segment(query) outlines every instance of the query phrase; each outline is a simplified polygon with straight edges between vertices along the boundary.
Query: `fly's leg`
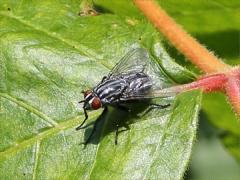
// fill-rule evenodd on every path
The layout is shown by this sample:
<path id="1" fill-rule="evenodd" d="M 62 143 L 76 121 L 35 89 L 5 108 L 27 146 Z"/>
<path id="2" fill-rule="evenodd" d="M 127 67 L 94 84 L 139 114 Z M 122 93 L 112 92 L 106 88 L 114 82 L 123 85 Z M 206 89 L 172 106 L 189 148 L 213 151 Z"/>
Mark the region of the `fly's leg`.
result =
<path id="1" fill-rule="evenodd" d="M 126 124 L 124 124 L 124 126 L 126 129 L 119 131 L 119 125 L 117 122 L 116 126 L 115 135 L 115 145 L 119 144 L 118 143 L 118 137 L 119 133 L 126 131 L 130 129 L 128 125 Z"/>
<path id="2" fill-rule="evenodd" d="M 96 129 L 98 122 L 100 122 L 102 119 L 103 113 L 104 115 L 107 111 L 107 107 L 105 107 L 105 108 L 101 115 L 100 114 L 100 118 L 99 116 L 98 119 L 94 122 L 93 129 L 90 134 L 86 141 L 82 144 L 87 145 L 90 141 L 96 130 Z"/>
<path id="3" fill-rule="evenodd" d="M 149 108 L 145 111 L 143 115 L 147 114 L 149 112 L 154 109 L 159 108 L 160 109 L 164 109 L 170 106 L 170 104 L 168 104 L 164 105 L 151 103 L 150 105 L 149 103 Z"/>
<path id="4" fill-rule="evenodd" d="M 126 124 L 124 124 L 124 127 L 127 129 L 119 131 L 119 125 L 118 120 L 116 124 L 115 137 L 115 145 L 119 144 L 118 143 L 118 137 L 119 133 L 121 133 L 122 132 L 130 129 L 128 125 Z M 130 112 L 130 109 L 124 106 L 118 105 L 117 108 L 122 110 L 125 111 Z"/>
<path id="5" fill-rule="evenodd" d="M 119 129 L 119 124 L 116 124 L 115 138 L 115 145 L 119 144 L 118 143 L 118 139 Z"/>
<path id="6" fill-rule="evenodd" d="M 85 119 L 84 120 L 76 129 L 77 130 L 83 129 L 82 128 L 82 127 L 88 118 L 88 115 L 86 109 L 84 108 Z"/>
<path id="7" fill-rule="evenodd" d="M 162 104 L 156 104 L 152 103 L 151 105 L 150 103 L 150 108 L 154 109 L 155 108 L 165 109 L 166 108 L 170 106 L 170 104 L 160 105 Z"/>
<path id="8" fill-rule="evenodd" d="M 104 82 L 104 81 L 107 77 L 108 76 L 104 76 L 101 81 L 101 83 Z"/>

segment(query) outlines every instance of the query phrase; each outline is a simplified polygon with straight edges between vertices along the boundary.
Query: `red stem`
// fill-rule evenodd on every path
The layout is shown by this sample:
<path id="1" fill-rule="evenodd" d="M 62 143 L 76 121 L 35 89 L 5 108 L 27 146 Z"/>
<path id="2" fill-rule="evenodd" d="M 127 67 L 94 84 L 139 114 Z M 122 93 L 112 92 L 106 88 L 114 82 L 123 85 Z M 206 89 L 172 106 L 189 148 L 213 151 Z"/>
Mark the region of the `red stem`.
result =
<path id="1" fill-rule="evenodd" d="M 232 76 L 234 77 L 229 77 L 228 81 L 226 85 L 226 94 L 227 94 L 229 99 L 233 106 L 236 113 L 237 113 L 238 117 L 240 117 L 240 80 L 236 77 Z"/>
<path id="2" fill-rule="evenodd" d="M 223 91 L 226 83 L 228 80 L 227 76 L 224 74 L 214 74 L 212 75 L 206 76 L 199 79 L 191 83 L 187 84 L 179 85 L 168 88 L 163 89 L 157 92 L 157 93 L 160 97 L 161 95 L 174 94 L 180 93 L 184 91 L 192 90 L 197 89 L 201 89 L 205 92 L 219 91 Z"/>
<path id="3" fill-rule="evenodd" d="M 205 48 L 205 47 L 200 44 L 191 36 L 185 31 L 162 9 L 158 5 L 154 0 L 133 0 L 136 5 L 144 14 L 156 27 L 162 34 L 166 36 L 175 47 L 188 58 L 191 62 L 199 67 L 203 71 L 207 73 L 212 73 L 221 72 L 229 69 L 229 66 L 225 64 L 212 53 Z"/>

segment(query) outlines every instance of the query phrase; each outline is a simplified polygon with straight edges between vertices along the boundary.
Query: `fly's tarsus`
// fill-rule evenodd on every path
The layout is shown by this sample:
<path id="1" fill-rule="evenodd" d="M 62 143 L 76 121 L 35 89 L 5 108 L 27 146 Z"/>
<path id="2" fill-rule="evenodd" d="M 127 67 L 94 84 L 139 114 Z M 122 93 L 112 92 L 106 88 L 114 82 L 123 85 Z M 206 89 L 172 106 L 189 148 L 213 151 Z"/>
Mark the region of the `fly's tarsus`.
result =
<path id="1" fill-rule="evenodd" d="M 171 104 L 162 105 L 160 104 L 151 103 L 150 102 L 149 107 L 143 114 L 144 115 L 148 113 L 152 110 L 155 109 L 159 109 L 157 108 L 162 109 L 168 108 Z"/>
<path id="2" fill-rule="evenodd" d="M 82 129 L 82 127 L 85 123 L 88 118 L 88 115 L 86 109 L 84 107 L 84 112 L 85 118 L 83 122 L 75 129 L 78 130 Z"/>
<path id="3" fill-rule="evenodd" d="M 79 103 L 84 103 L 85 101 L 86 100 L 82 100 L 77 103 L 81 104 Z"/>
<path id="4" fill-rule="evenodd" d="M 170 106 L 170 104 L 161 105 L 161 104 L 150 103 L 149 105 L 151 109 L 152 107 L 153 109 L 156 108 L 164 109 Z"/>
<path id="5" fill-rule="evenodd" d="M 116 124 L 115 137 L 115 145 L 119 144 L 118 143 L 118 135 L 122 132 L 129 130 L 130 128 L 128 124 L 126 124 L 122 125 L 126 128 L 124 129 L 119 131 L 119 124 Z"/>
<path id="6" fill-rule="evenodd" d="M 119 125 L 117 123 L 116 125 L 115 138 L 115 145 L 119 144 L 118 143 L 118 139 L 119 129 Z"/>

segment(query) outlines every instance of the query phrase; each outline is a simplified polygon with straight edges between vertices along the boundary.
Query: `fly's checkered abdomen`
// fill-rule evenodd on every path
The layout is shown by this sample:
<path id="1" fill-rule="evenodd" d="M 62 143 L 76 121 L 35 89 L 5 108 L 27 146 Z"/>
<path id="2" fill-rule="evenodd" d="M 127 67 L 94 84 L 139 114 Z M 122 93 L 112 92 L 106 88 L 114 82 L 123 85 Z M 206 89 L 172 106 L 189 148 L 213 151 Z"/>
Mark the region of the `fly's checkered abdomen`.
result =
<path id="1" fill-rule="evenodd" d="M 149 76 L 144 73 L 138 73 L 134 74 L 130 74 L 124 78 L 128 82 L 129 86 L 129 87 L 124 93 L 125 98 L 127 98 L 127 96 L 142 96 L 147 95 L 150 91 L 153 85 L 151 80 Z"/>

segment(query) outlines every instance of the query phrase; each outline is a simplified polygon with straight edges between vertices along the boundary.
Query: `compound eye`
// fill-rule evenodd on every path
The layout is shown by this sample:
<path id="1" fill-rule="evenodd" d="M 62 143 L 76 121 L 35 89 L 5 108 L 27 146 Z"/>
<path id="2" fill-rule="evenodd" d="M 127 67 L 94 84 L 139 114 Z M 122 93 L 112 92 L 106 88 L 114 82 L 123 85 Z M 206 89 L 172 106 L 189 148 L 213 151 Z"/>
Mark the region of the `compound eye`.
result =
<path id="1" fill-rule="evenodd" d="M 91 105 L 93 110 L 94 108 L 95 110 L 100 108 L 101 106 L 101 100 L 97 97 L 95 97 L 92 102 Z"/>
<path id="2" fill-rule="evenodd" d="M 90 94 L 93 92 L 90 90 L 88 90 L 84 92 L 84 98 L 85 98 Z"/>

